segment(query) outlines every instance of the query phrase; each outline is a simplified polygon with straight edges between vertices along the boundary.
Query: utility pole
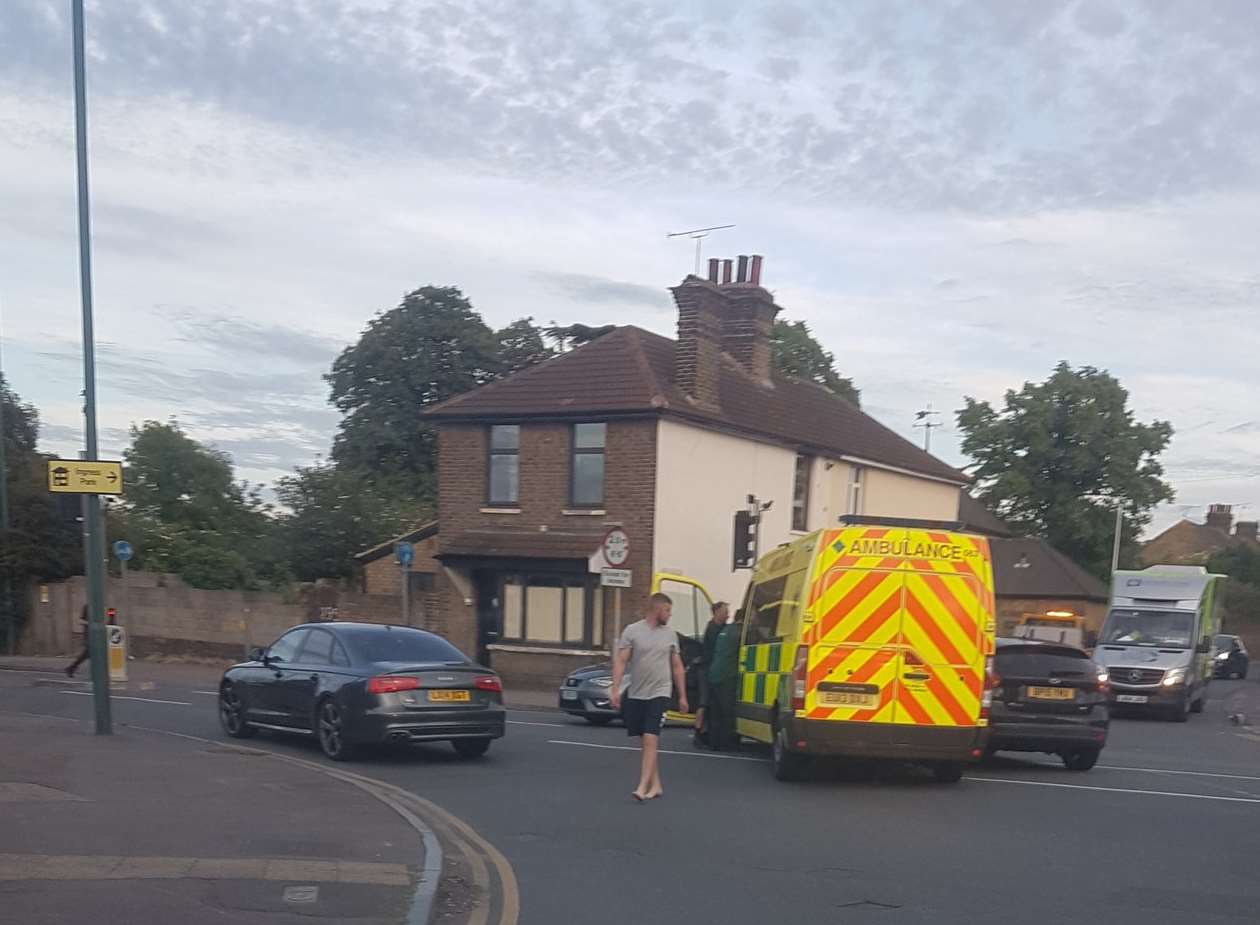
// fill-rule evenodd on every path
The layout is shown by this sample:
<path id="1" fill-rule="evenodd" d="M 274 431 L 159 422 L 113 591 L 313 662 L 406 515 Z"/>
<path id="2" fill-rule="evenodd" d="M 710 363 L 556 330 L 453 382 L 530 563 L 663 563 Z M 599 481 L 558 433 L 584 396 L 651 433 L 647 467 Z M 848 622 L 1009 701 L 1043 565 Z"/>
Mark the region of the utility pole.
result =
<path id="1" fill-rule="evenodd" d="M 931 440 L 931 433 L 933 429 L 943 426 L 941 422 L 933 421 L 932 417 L 938 417 L 941 413 L 932 409 L 932 404 L 928 402 L 926 409 L 915 412 L 916 423 L 912 426 L 924 429 L 924 452 L 930 452 Z"/>
<path id="2" fill-rule="evenodd" d="M 96 461 L 99 456 L 96 410 L 95 370 L 88 173 L 84 16 L 84 0 L 71 0 L 72 16 L 76 142 L 78 215 L 84 377 L 85 459 Z M 104 545 L 100 522 L 100 500 L 96 494 L 84 494 L 84 541 L 89 614 L 88 636 L 95 709 L 95 730 L 98 735 L 112 735 L 110 695 L 104 617 Z"/>
<path id="3" fill-rule="evenodd" d="M 1116 499 L 1116 513 L 1111 570 L 1112 577 L 1118 569 L 1120 554 L 1123 524 L 1123 514 L 1122 505 L 1120 499 Z"/>

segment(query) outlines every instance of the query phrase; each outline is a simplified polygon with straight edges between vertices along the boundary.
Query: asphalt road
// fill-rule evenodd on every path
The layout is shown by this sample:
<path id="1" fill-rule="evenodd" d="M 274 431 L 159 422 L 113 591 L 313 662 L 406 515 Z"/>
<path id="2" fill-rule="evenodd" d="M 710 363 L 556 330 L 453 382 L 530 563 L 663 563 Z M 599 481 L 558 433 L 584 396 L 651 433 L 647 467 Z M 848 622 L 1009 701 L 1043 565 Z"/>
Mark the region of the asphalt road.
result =
<path id="1" fill-rule="evenodd" d="M 887 922 L 894 923 L 1058 923 L 1077 919 L 1121 923 L 1252 923 L 1260 919 L 1260 683 L 1215 681 L 1207 711 L 1184 725 L 1137 719 L 1117 719 L 1100 765 L 1088 773 L 1068 772 L 1051 756 L 998 758 L 955 785 L 939 785 L 910 768 L 868 775 L 828 771 L 803 784 L 776 784 L 761 753 L 716 756 L 692 751 L 687 730 L 667 730 L 663 743 L 664 799 L 641 805 L 628 798 L 638 765 L 632 744 L 618 727 L 594 728 L 556 713 L 512 711 L 508 735 L 481 762 L 460 762 L 446 745 L 377 754 L 355 763 L 354 771 L 410 789 L 468 821 L 509 857 L 521 888 L 522 922 L 677 923 Z M 220 739 L 213 689 L 167 685 L 114 700 L 115 721 Z M 92 705 L 83 688 L 23 672 L 0 672 L 0 709 L 90 718 Z M 262 734 L 250 744 L 318 758 L 314 741 Z M 1250 708 L 1258 726 L 1233 726 L 1226 714 Z"/>

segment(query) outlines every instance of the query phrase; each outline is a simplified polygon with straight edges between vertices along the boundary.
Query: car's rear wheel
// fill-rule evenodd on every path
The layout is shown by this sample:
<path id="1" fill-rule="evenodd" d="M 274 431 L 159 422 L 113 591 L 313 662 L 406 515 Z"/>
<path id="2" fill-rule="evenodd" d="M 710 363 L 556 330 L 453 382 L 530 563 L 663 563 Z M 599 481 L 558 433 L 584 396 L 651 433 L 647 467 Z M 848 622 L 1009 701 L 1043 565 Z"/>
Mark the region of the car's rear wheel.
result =
<path id="1" fill-rule="evenodd" d="M 233 686 L 225 685 L 220 689 L 219 700 L 219 713 L 221 725 L 224 731 L 228 736 L 241 739 L 250 738 L 257 734 L 257 729 L 245 720 L 244 706 Z"/>
<path id="2" fill-rule="evenodd" d="M 931 767 L 933 776 L 937 783 L 958 783 L 964 775 L 964 765 L 960 762 L 936 762 Z"/>
<path id="3" fill-rule="evenodd" d="M 788 750 L 785 731 L 779 728 L 774 737 L 772 747 L 772 770 L 775 778 L 780 781 L 798 781 L 804 776 L 807 766 L 807 759 L 799 754 L 795 754 Z"/>
<path id="4" fill-rule="evenodd" d="M 327 697 L 319 703 L 316 718 L 316 730 L 321 748 L 326 756 L 335 761 L 345 761 L 353 757 L 355 749 L 345 736 L 347 732 L 345 714 L 331 697 Z"/>
<path id="5" fill-rule="evenodd" d="M 1079 749 L 1062 753 L 1060 757 L 1068 770 L 1077 771 L 1088 771 L 1094 767 L 1100 757 L 1100 749 Z"/>
<path id="6" fill-rule="evenodd" d="M 597 726 L 606 726 L 610 724 L 615 717 L 611 716 L 585 714 L 584 718 L 589 724 Z"/>
<path id="7" fill-rule="evenodd" d="M 491 746 L 491 739 L 487 738 L 461 739 L 453 740 L 451 744 L 459 757 L 465 759 L 473 759 L 485 755 Z"/>

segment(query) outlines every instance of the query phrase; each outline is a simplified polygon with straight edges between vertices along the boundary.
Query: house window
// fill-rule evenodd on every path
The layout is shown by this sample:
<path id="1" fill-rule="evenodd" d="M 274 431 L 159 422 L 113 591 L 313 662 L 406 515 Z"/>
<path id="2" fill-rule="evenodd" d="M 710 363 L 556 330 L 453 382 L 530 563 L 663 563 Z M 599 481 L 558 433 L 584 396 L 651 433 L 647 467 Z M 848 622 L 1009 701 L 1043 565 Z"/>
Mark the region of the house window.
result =
<path id="1" fill-rule="evenodd" d="M 488 500 L 490 504 L 516 505 L 519 499 L 520 429 L 520 425 L 494 425 L 489 428 L 489 483 Z"/>
<path id="2" fill-rule="evenodd" d="M 601 591 L 595 579 L 558 575 L 511 574 L 503 576 L 503 640 L 511 642 L 551 645 L 590 645 L 602 642 L 602 608 Z"/>
<path id="3" fill-rule="evenodd" d="M 804 531 L 808 529 L 808 514 L 810 479 L 812 468 L 813 457 L 803 454 L 798 454 L 796 458 L 794 481 L 792 511 L 792 529 L 796 531 Z"/>
<path id="4" fill-rule="evenodd" d="M 593 507 L 603 505 L 604 499 L 606 425 L 602 423 L 583 423 L 573 425 L 572 442 L 571 486 L 571 502 L 576 507 L 582 506 Z"/>

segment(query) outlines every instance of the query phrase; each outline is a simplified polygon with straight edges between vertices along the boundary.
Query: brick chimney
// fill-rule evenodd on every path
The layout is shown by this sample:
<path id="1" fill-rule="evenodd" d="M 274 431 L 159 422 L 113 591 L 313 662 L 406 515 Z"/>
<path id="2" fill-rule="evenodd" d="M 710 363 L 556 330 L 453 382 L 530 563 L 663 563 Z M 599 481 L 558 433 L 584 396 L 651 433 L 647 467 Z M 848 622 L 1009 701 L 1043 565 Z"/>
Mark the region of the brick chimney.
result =
<path id="1" fill-rule="evenodd" d="M 1236 524 L 1235 537 L 1252 542 L 1260 542 L 1260 523 L 1253 521 L 1240 521 Z"/>
<path id="2" fill-rule="evenodd" d="M 678 308 L 677 335 L 674 364 L 675 383 L 700 407 L 715 412 L 719 407 L 719 370 L 721 359 L 723 298 L 718 285 L 712 281 L 717 275 L 717 260 L 711 260 L 709 264 L 710 281 L 689 274 L 681 284 L 671 290 Z"/>
<path id="3" fill-rule="evenodd" d="M 718 284 L 724 301 L 720 315 L 722 350 L 733 358 L 758 382 L 769 385 L 771 381 L 771 342 L 774 320 L 779 310 L 770 293 L 760 285 L 763 259 L 760 255 L 740 255 L 737 262 L 737 272 L 732 280 L 732 260 L 721 261 L 721 280 L 718 276 L 718 261 L 712 259 L 709 264 L 709 280 Z"/>
<path id="4" fill-rule="evenodd" d="M 1232 510 L 1232 505 L 1226 504 L 1211 504 L 1208 509 L 1205 525 L 1221 530 L 1228 535 L 1231 531 L 1233 519 Z"/>

